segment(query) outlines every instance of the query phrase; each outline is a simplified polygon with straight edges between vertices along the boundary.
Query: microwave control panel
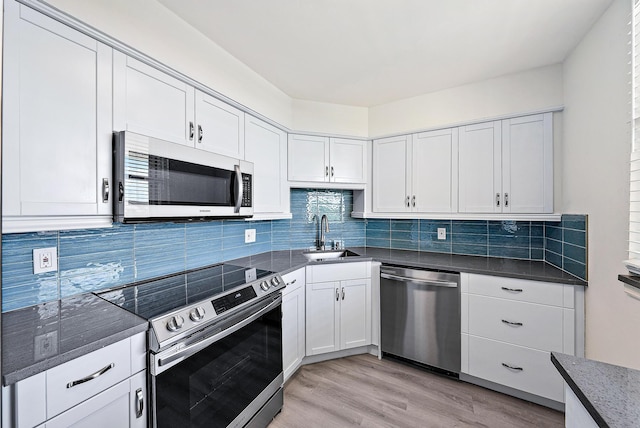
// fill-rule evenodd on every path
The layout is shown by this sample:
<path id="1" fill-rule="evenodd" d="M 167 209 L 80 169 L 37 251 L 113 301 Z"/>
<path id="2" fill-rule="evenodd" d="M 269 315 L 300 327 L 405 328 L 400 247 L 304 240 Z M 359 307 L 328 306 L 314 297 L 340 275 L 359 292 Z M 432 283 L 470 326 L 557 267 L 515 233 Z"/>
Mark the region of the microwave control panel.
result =
<path id="1" fill-rule="evenodd" d="M 242 173 L 242 179 L 243 191 L 242 198 L 241 207 L 252 207 L 252 176 L 249 174 Z"/>

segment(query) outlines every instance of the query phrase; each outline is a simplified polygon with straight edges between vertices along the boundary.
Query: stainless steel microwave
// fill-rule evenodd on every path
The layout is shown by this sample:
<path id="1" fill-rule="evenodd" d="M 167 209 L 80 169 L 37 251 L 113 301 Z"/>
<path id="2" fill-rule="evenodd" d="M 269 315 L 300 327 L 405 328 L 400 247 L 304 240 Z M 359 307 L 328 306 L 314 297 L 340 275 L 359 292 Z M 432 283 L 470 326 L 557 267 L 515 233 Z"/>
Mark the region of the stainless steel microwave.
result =
<path id="1" fill-rule="evenodd" d="M 253 216 L 253 163 L 162 140 L 125 131 L 114 133 L 113 146 L 113 174 L 115 187 L 113 201 L 114 221 L 128 223 L 155 221 L 195 221 L 216 218 L 244 218 Z"/>

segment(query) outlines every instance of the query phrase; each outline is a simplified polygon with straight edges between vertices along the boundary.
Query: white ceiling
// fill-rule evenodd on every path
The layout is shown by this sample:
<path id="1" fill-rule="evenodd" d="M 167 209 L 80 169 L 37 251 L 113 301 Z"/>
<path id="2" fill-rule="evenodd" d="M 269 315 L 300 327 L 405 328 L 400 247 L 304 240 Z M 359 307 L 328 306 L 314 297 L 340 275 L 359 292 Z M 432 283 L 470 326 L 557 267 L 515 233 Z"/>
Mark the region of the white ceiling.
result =
<path id="1" fill-rule="evenodd" d="M 291 97 L 298 99 L 368 107 L 528 69 L 562 62 L 613 0 L 206 0 L 157 0 L 176 14 Z"/>

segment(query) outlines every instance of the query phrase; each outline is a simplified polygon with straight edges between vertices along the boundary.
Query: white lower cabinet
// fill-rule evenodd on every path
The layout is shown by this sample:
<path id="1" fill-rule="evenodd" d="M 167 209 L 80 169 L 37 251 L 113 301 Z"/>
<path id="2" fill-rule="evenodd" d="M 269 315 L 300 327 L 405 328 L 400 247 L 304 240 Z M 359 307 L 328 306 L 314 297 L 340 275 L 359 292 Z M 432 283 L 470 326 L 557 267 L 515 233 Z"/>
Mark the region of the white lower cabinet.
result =
<path id="1" fill-rule="evenodd" d="M 106 427 L 147 427 L 147 416 L 146 366 L 143 361 L 146 348 L 145 332 L 115 343 L 3 388 L 3 428 L 14 427 L 18 428 L 35 426 L 41 424 L 49 428 L 81 426 L 95 428 Z"/>
<path id="2" fill-rule="evenodd" d="M 306 302 L 306 356 L 320 354 L 369 345 L 371 345 L 371 262 L 361 262 L 327 265 L 315 265 L 307 267 Z"/>
<path id="3" fill-rule="evenodd" d="M 305 267 L 282 276 L 286 286 L 282 294 L 282 346 L 284 378 L 285 382 L 299 367 L 305 355 Z"/>
<path id="4" fill-rule="evenodd" d="M 565 428 L 596 428 L 598 425 L 579 399 L 570 387 L 565 384 L 565 394 L 566 398 L 565 415 Z"/>
<path id="5" fill-rule="evenodd" d="M 581 287 L 577 286 L 462 273 L 461 278 L 461 313 L 462 373 L 558 402 L 564 402 L 563 380 L 550 360 L 550 352 L 555 351 L 573 355 L 581 353 L 582 341 L 578 339 L 583 333 L 583 303 Z"/>

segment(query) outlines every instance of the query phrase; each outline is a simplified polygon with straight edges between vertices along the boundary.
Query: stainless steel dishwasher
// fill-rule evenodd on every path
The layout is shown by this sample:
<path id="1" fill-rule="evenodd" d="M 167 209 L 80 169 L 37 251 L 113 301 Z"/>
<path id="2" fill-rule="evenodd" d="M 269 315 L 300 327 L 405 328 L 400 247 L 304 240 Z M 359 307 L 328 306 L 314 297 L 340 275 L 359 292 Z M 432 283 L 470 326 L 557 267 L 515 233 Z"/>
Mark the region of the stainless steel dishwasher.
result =
<path id="1" fill-rule="evenodd" d="M 437 369 L 451 375 L 458 376 L 460 372 L 461 357 L 460 314 L 460 274 L 454 273 L 440 272 L 385 265 L 381 267 L 380 295 L 381 319 L 381 347 L 383 354 L 395 356 Z"/>

